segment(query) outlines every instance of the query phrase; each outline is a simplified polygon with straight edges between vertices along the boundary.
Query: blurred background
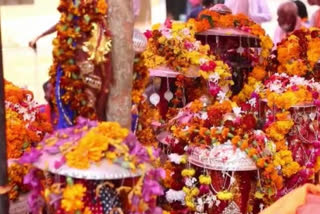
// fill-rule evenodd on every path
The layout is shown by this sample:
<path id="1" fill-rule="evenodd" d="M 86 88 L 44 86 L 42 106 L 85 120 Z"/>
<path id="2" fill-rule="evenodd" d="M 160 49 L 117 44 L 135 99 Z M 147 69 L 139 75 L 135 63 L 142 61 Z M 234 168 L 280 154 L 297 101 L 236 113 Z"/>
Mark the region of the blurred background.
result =
<path id="1" fill-rule="evenodd" d="M 51 45 L 54 35 L 49 36 L 39 41 L 38 46 L 38 52 L 36 53 L 28 47 L 28 42 L 38 35 L 52 26 L 59 20 L 59 14 L 56 9 L 60 0 L 34 0 L 34 4 L 25 6 L 5 6 L 1 7 L 2 35 L 3 44 L 4 64 L 5 78 L 20 86 L 24 86 L 35 92 L 35 97 L 40 103 L 44 103 L 42 85 L 48 78 L 48 70 L 52 62 Z M 136 26 L 142 30 L 146 29 L 153 23 L 163 22 L 168 16 L 183 20 L 186 18 L 186 14 L 189 8 L 187 4 L 187 0 L 141 0 L 141 12 L 136 21 Z M 272 38 L 277 24 L 277 10 L 278 6 L 287 0 L 267 0 L 269 8 L 273 15 L 272 21 L 262 25 Z M 309 19 L 317 7 L 309 7 L 306 0 L 304 1 L 308 7 Z"/>

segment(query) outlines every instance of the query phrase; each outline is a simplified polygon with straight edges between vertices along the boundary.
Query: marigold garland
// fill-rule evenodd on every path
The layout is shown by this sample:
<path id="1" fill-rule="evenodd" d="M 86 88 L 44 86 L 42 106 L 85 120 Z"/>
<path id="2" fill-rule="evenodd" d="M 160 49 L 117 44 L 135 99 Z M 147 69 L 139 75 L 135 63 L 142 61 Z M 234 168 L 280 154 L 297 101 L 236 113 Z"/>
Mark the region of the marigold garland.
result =
<path id="1" fill-rule="evenodd" d="M 318 72 L 316 70 L 316 66 L 320 57 L 320 52 L 318 48 L 320 44 L 320 33 L 319 29 L 314 28 L 306 29 L 304 28 L 294 32 L 290 35 L 278 45 L 277 49 L 274 54 L 276 58 L 270 66 L 271 68 L 271 72 L 285 73 L 291 76 L 297 75 L 295 76 L 305 77 L 308 79 L 314 78 L 318 80 L 319 78 Z"/>
<path id="2" fill-rule="evenodd" d="M 55 87 L 58 67 L 62 69 L 61 86 L 63 93 L 61 98 L 64 104 L 69 105 L 75 111 L 77 116 L 83 116 L 92 119 L 96 117 L 94 110 L 86 104 L 87 97 L 84 91 L 85 86 L 80 77 L 80 69 L 76 63 L 76 52 L 75 50 L 77 45 L 82 42 L 85 35 L 92 31 L 93 27 L 93 23 L 104 23 L 104 20 L 107 13 L 107 3 L 101 0 L 88 2 L 67 0 L 69 1 L 60 1 L 60 4 L 58 8 L 61 14 L 60 21 L 56 27 L 57 31 L 57 36 L 53 41 L 53 56 L 54 60 L 49 72 L 51 78 L 50 81 Z M 54 104 L 58 103 L 53 93 L 51 97 Z M 107 30 L 104 34 L 109 37 Z"/>
<path id="3" fill-rule="evenodd" d="M 18 164 L 19 163 L 13 163 L 9 165 L 8 170 L 9 185 L 11 188 L 11 189 L 9 193 L 9 199 L 13 201 L 17 199 L 18 199 L 20 193 L 22 192 L 22 193 L 26 192 L 27 188 L 24 186 L 23 181 L 24 176 L 27 175 L 28 172 L 30 167 Z"/>
<path id="4" fill-rule="evenodd" d="M 229 67 L 221 61 L 217 61 L 214 56 L 209 54 L 210 49 L 209 45 L 202 45 L 201 42 L 196 40 L 194 28 L 192 24 L 188 23 L 184 23 L 167 20 L 163 25 L 158 24 L 153 26 L 152 31 L 148 31 L 146 34 L 148 38 L 148 42 L 147 49 L 142 54 L 145 60 L 145 64 L 148 69 L 163 67 L 168 67 L 174 71 L 186 76 L 200 76 L 209 81 L 213 82 L 222 88 L 227 87 L 233 84 L 231 78 L 232 76 Z"/>
<path id="5" fill-rule="evenodd" d="M 130 150 L 122 143 L 124 139 L 129 135 L 129 131 L 120 127 L 119 123 L 105 122 L 100 124 L 96 128 L 92 128 L 78 143 L 71 151 L 66 154 L 66 162 L 68 166 L 80 169 L 88 169 L 91 163 L 97 163 L 106 157 L 109 161 L 113 161 L 120 156 L 124 156 L 125 161 L 130 159 L 128 152 Z M 132 163 L 130 162 L 129 168 L 133 170 L 137 167 Z M 110 150 L 110 146 L 114 148 L 114 150 Z"/>
<path id="6" fill-rule="evenodd" d="M 44 114 L 40 113 L 37 108 L 36 104 L 33 100 L 33 96 L 32 92 L 25 89 L 20 88 L 5 80 L 5 87 L 6 119 L 6 129 L 7 151 L 7 155 L 9 159 L 17 159 L 34 144 L 40 142 L 45 133 L 52 131 L 52 127 L 47 119 Z"/>

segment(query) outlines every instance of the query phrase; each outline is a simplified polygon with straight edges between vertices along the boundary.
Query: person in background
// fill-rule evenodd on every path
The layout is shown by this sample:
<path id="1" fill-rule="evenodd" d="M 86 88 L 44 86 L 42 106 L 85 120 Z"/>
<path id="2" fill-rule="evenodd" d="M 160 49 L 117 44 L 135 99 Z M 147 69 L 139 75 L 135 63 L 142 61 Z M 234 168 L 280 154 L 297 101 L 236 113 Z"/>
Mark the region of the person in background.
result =
<path id="1" fill-rule="evenodd" d="M 279 6 L 277 14 L 278 14 L 278 26 L 275 32 L 274 39 L 274 44 L 277 44 L 287 37 L 289 33 L 293 32 L 293 31 L 301 29 L 304 26 L 299 16 L 298 15 L 298 9 L 295 3 L 291 2 L 287 2 L 285 3 L 284 3 Z"/>
<path id="2" fill-rule="evenodd" d="M 224 2 L 224 0 L 202 0 L 202 4 L 200 9 L 200 7 L 198 7 L 191 11 L 190 15 L 187 18 L 187 20 L 191 18 L 197 18 L 199 14 L 202 10 L 211 8 L 212 7 L 217 4 L 223 4 Z M 188 1 L 190 2 L 193 0 Z"/>
<path id="3" fill-rule="evenodd" d="M 40 39 L 49 35 L 56 32 L 56 28 L 57 24 L 55 24 L 43 33 L 36 37 L 32 40 L 29 43 L 29 47 L 35 50 L 37 49 L 37 43 Z M 140 0 L 133 0 L 133 9 L 134 17 L 137 18 L 139 16 L 140 12 L 141 5 Z"/>
<path id="4" fill-rule="evenodd" d="M 187 20 L 191 18 L 197 18 L 198 14 L 203 10 L 202 0 L 189 0 L 189 2 L 191 5 L 192 9 L 190 13 L 187 17 Z"/>
<path id="5" fill-rule="evenodd" d="M 318 9 L 313 15 L 311 19 L 311 24 L 310 22 L 311 27 L 318 27 L 319 29 L 320 25 L 320 9 Z M 314 5 L 320 6 L 320 0 L 308 0 L 308 3 L 313 6 Z"/>
<path id="6" fill-rule="evenodd" d="M 44 97 L 47 102 L 47 104 L 39 106 L 40 113 L 42 113 L 46 115 L 48 121 L 52 124 L 53 124 L 54 115 L 53 114 L 53 105 L 50 98 L 52 96 L 54 88 L 53 88 L 52 84 L 48 81 L 43 84 L 44 96 Z"/>
<path id="7" fill-rule="evenodd" d="M 175 20 L 180 20 L 180 16 L 186 12 L 186 5 L 188 0 L 166 0 L 167 18 Z"/>
<path id="8" fill-rule="evenodd" d="M 261 24 L 261 23 L 270 21 L 272 19 L 272 15 L 271 14 L 267 3 L 266 0 L 225 0 L 225 5 L 229 8 L 230 8 L 233 14 L 237 14 L 241 13 L 246 15 L 251 18 L 254 22 Z"/>
<path id="9" fill-rule="evenodd" d="M 304 25 L 308 26 L 310 25 L 308 17 L 308 13 L 306 5 L 301 1 L 299 0 L 294 0 L 293 2 L 295 3 L 298 9 L 298 15 L 303 23 L 304 23 Z"/>

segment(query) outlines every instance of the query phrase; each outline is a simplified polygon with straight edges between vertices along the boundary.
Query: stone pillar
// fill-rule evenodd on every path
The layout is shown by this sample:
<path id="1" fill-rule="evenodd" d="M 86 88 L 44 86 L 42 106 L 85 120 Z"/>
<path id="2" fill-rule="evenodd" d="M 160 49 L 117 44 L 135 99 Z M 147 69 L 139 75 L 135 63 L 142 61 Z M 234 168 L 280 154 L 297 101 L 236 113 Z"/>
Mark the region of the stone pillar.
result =
<path id="1" fill-rule="evenodd" d="M 132 81 L 134 52 L 132 43 L 134 19 L 132 6 L 132 0 L 108 0 L 109 8 L 109 18 L 108 16 L 109 25 L 112 35 L 112 65 L 113 69 L 112 78 L 106 112 L 108 122 L 109 121 L 114 121 L 119 122 L 122 126 L 131 129 L 131 108 L 132 104 L 131 99 Z"/>

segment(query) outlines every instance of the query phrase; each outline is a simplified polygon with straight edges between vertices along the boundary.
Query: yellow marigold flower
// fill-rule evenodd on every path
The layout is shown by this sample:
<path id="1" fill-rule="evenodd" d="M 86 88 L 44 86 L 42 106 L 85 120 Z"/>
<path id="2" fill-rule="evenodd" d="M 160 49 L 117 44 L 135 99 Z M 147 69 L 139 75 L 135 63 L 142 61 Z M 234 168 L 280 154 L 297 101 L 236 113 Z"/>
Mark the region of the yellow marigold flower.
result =
<path id="1" fill-rule="evenodd" d="M 233 195 L 234 197 L 233 193 L 226 191 L 222 191 L 217 193 L 217 198 L 220 200 L 225 201 L 233 199 Z"/>
<path id="2" fill-rule="evenodd" d="M 195 175 L 195 170 L 193 169 L 184 169 L 181 173 L 182 176 L 185 177 L 191 177 Z"/>
<path id="3" fill-rule="evenodd" d="M 152 26 L 152 30 L 159 30 L 161 25 L 162 24 L 158 23 Z"/>
<path id="4" fill-rule="evenodd" d="M 211 177 L 210 176 L 200 175 L 199 180 L 200 184 L 209 185 L 211 184 Z"/>
<path id="5" fill-rule="evenodd" d="M 61 207 L 67 212 L 73 212 L 84 209 L 83 198 L 85 195 L 86 189 L 83 185 L 79 184 L 74 184 L 76 185 L 68 186 L 67 186 L 63 192 L 63 197 L 61 203 Z"/>
<path id="6" fill-rule="evenodd" d="M 185 192 L 187 196 L 188 195 L 189 195 L 191 191 L 192 190 L 186 187 L 183 187 L 183 192 Z"/>
<path id="7" fill-rule="evenodd" d="M 190 195 L 192 196 L 196 196 L 199 195 L 200 192 L 198 188 L 195 188 L 191 189 Z"/>

